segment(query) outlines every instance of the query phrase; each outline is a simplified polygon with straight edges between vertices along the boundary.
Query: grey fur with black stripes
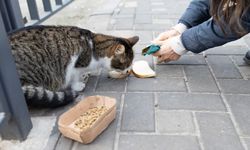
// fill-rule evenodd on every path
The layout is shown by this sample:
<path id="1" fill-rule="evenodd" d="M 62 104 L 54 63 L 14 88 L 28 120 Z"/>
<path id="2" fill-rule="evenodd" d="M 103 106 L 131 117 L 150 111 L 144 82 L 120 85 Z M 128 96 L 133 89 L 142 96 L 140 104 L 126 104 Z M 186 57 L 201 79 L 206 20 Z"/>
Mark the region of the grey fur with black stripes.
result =
<path id="1" fill-rule="evenodd" d="M 27 27 L 13 32 L 9 34 L 10 43 L 22 86 L 27 103 L 34 106 L 47 107 L 55 107 L 67 104 L 68 103 L 75 99 L 79 91 L 82 91 L 85 86 L 81 79 L 82 75 L 88 73 L 88 71 L 95 70 L 100 66 L 104 66 L 108 69 L 113 69 L 121 71 L 121 72 L 127 69 L 131 66 L 134 56 L 132 48 L 134 44 L 138 41 L 138 37 L 126 38 L 117 37 L 94 33 L 88 30 L 70 26 L 33 26 L 31 27 Z"/>

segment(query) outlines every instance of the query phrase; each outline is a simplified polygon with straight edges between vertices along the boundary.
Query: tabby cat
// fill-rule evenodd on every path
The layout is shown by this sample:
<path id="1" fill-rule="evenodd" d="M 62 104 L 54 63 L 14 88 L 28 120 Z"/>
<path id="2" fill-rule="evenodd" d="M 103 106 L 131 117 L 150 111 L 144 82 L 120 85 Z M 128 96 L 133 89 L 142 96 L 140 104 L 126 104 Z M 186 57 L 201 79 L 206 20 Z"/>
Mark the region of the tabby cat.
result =
<path id="1" fill-rule="evenodd" d="M 13 32 L 9 34 L 9 37 L 13 54 L 23 90 L 26 100 L 29 105 L 41 107 L 56 107 L 64 105 L 74 100 L 80 91 L 84 89 L 85 85 L 82 81 L 82 75 L 87 73 L 100 67 L 118 71 L 124 74 L 126 74 L 132 63 L 134 56 L 132 48 L 135 43 L 140 39 L 136 36 L 127 39 L 113 36 L 94 33 L 88 30 L 70 26 L 31 26 Z"/>

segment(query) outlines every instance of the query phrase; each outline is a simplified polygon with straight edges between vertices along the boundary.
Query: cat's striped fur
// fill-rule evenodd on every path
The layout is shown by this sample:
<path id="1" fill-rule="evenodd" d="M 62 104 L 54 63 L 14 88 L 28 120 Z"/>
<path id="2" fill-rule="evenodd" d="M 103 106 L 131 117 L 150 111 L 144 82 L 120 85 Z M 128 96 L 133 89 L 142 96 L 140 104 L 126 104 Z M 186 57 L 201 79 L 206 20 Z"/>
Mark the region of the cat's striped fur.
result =
<path id="1" fill-rule="evenodd" d="M 31 27 L 27 27 L 13 32 L 9 34 L 12 51 L 20 78 L 23 90 L 27 103 L 34 106 L 47 107 L 55 107 L 67 104 L 73 100 L 78 94 L 78 92 L 84 88 L 84 84 L 80 82 L 82 74 L 92 70 L 96 70 L 98 66 L 104 66 L 109 69 L 113 69 L 123 71 L 130 67 L 134 56 L 132 49 L 132 46 L 138 41 L 138 37 L 127 38 L 129 39 L 94 33 L 90 31 L 76 27 L 66 26 L 33 26 Z"/>

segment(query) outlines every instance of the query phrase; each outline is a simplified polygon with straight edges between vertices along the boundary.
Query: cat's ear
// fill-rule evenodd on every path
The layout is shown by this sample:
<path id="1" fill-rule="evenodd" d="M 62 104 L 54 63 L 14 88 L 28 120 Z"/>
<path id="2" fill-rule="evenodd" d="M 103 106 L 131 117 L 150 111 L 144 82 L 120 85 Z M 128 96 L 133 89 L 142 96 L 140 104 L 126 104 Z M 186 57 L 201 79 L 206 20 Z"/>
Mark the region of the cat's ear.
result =
<path id="1" fill-rule="evenodd" d="M 124 45 L 119 44 L 116 48 L 115 51 L 115 55 L 120 55 L 124 53 L 125 52 L 125 48 Z"/>
<path id="2" fill-rule="evenodd" d="M 137 36 L 133 36 L 135 37 L 128 38 L 130 45 L 133 46 L 139 41 L 139 37 Z"/>

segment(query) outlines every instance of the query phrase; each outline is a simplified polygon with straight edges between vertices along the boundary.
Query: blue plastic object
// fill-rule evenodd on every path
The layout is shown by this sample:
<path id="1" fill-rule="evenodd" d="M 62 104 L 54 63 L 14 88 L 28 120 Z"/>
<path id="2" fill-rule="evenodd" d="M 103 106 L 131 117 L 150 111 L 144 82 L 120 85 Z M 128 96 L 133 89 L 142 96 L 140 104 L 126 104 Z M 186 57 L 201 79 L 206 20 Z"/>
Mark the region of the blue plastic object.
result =
<path id="1" fill-rule="evenodd" d="M 151 45 L 147 47 L 142 50 L 142 55 L 145 55 L 143 56 L 148 55 L 149 55 L 158 51 L 159 49 L 160 51 L 160 46 L 158 45 Z"/>

